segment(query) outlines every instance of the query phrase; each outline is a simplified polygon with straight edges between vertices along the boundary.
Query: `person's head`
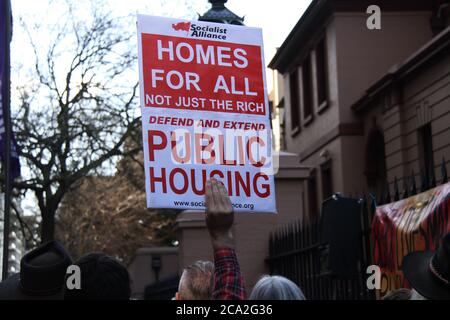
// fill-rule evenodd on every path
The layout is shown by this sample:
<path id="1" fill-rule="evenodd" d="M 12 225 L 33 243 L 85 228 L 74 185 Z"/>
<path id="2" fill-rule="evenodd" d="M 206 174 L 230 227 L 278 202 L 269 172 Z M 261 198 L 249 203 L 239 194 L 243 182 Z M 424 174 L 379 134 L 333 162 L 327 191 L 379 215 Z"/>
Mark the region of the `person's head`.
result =
<path id="1" fill-rule="evenodd" d="M 383 296 L 382 300 L 410 300 L 412 296 L 412 293 L 410 289 L 403 288 L 399 288 L 401 289 L 398 289 L 391 291 L 384 296 Z"/>
<path id="2" fill-rule="evenodd" d="M 299 287 L 295 283 L 288 279 L 284 277 L 280 276 L 273 276 L 265 275 L 257 282 L 252 291 L 249 298 L 251 300 L 304 300 L 306 299 L 303 293 Z"/>
<path id="3" fill-rule="evenodd" d="M 64 296 L 64 300 L 128 300 L 131 294 L 129 273 L 126 268 L 115 259 L 103 253 L 88 253 L 74 263 L 80 268 L 81 276 L 81 289 L 65 289 Z"/>
<path id="4" fill-rule="evenodd" d="M 214 283 L 214 264 L 209 261 L 198 261 L 193 264 L 185 268 L 179 282 L 179 288 L 175 298 L 178 300 L 208 300 L 212 299 L 212 294 Z"/>
<path id="5" fill-rule="evenodd" d="M 411 300 L 422 300 L 426 299 L 433 300 L 450 300 L 450 232 L 443 237 L 441 244 L 436 251 L 418 251 L 410 253 L 403 258 L 402 265 L 402 270 L 405 277 L 408 281 L 413 289 Z"/>
<path id="6" fill-rule="evenodd" d="M 52 241 L 44 244 L 29 252 L 21 259 L 20 266 L 20 274 L 13 275 L 0 283 L 0 300 L 6 299 L 9 300 L 37 300 L 46 299 L 53 300 L 62 299 L 65 282 L 66 270 L 72 263 L 72 259 L 64 247 L 56 241 Z"/>
<path id="7" fill-rule="evenodd" d="M 413 290 L 412 288 L 411 293 L 409 300 L 428 300 L 427 298 L 423 296 L 414 289 Z"/>

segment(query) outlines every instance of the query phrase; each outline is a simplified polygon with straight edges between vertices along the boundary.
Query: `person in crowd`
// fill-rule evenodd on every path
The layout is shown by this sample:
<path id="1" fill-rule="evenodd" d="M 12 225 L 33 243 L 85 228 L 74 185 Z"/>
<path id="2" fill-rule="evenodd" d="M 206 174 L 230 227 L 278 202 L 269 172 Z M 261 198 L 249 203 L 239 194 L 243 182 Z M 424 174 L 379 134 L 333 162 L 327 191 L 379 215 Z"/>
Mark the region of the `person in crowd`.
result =
<path id="1" fill-rule="evenodd" d="M 280 276 L 276 276 L 265 275 L 257 282 L 252 291 L 249 298 L 251 300 L 306 300 L 305 296 L 299 287 L 295 283 L 288 279 L 284 277 Z"/>
<path id="2" fill-rule="evenodd" d="M 442 240 L 441 244 L 435 252 L 431 251 L 421 251 L 413 252 L 405 256 L 402 263 L 402 270 L 404 275 L 411 285 L 413 289 L 411 300 L 421 300 L 425 299 L 434 300 L 450 300 L 450 233 L 447 233 Z"/>
<path id="3" fill-rule="evenodd" d="M 392 290 L 382 297 L 382 300 L 411 300 L 412 295 L 412 291 L 410 289 L 404 288 L 399 288 L 401 289 Z"/>
<path id="4" fill-rule="evenodd" d="M 131 295 L 130 280 L 129 274 L 126 268 L 115 259 L 103 253 L 90 253 L 83 256 L 73 264 L 80 268 L 81 278 L 81 289 L 69 289 L 66 287 L 64 291 L 64 300 L 129 300 Z"/>
<path id="5" fill-rule="evenodd" d="M 176 300 L 211 300 L 213 291 L 214 281 L 214 264 L 209 261 L 198 261 L 193 264 L 185 268 L 180 279 L 178 291 L 176 294 Z"/>
<path id="6" fill-rule="evenodd" d="M 411 295 L 409 300 L 429 300 L 423 296 L 416 291 L 415 289 L 411 289 Z"/>
<path id="7" fill-rule="evenodd" d="M 214 253 L 214 287 L 212 297 L 215 300 L 244 300 L 246 296 L 244 281 L 240 269 L 235 250 L 233 230 L 234 214 L 232 205 L 226 189 L 222 184 L 214 178 L 207 182 L 205 187 L 206 223 L 209 233 Z"/>
<path id="8" fill-rule="evenodd" d="M 40 246 L 24 255 L 20 262 L 20 273 L 11 276 L 0 283 L 0 300 L 59 300 L 63 298 L 63 293 L 65 285 L 65 280 L 67 268 L 73 263 L 72 259 L 69 254 L 59 242 L 55 241 L 51 241 Z"/>

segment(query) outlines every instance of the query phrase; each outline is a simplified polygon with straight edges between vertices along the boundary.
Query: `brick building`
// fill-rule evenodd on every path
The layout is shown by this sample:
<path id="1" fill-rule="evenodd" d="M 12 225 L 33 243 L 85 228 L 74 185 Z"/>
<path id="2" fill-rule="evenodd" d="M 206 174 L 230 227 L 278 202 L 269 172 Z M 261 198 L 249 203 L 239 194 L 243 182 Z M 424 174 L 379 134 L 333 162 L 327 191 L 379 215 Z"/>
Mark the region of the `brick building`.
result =
<path id="1" fill-rule="evenodd" d="M 410 178 L 412 170 L 418 182 L 420 170 L 430 173 L 431 169 L 439 170 L 443 157 L 450 162 L 450 77 L 449 8 L 448 1 L 375 1 L 381 10 L 381 29 L 370 30 L 366 23 L 369 16 L 365 9 L 372 3 L 354 0 L 314 0 L 279 49 L 268 66 L 275 70 L 279 89 L 272 103 L 281 117 L 282 129 L 282 140 L 280 144 L 286 151 L 298 154 L 302 165 L 311 168 L 310 175 L 297 192 L 307 210 L 299 215 L 304 219 L 319 213 L 321 203 L 333 193 L 352 194 L 366 190 L 378 193 L 396 178 L 401 186 L 403 177 Z"/>

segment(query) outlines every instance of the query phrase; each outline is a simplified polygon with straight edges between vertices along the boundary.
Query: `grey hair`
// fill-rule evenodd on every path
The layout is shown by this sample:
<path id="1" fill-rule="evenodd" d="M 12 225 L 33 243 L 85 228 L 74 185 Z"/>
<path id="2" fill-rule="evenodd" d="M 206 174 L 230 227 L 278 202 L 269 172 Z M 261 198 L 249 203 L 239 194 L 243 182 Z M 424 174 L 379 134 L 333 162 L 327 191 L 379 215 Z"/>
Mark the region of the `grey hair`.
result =
<path id="1" fill-rule="evenodd" d="M 388 292 L 387 294 L 382 297 L 382 300 L 411 300 L 411 298 L 413 295 L 412 290 L 405 288 L 399 288 L 401 289 L 396 289 Z"/>
<path id="2" fill-rule="evenodd" d="M 295 283 L 288 279 L 284 277 L 280 276 L 273 276 L 265 275 L 257 282 L 253 289 L 249 298 L 251 300 L 306 300 L 305 296 L 299 287 Z"/>
<path id="3" fill-rule="evenodd" d="M 198 261 L 193 264 L 185 268 L 181 277 L 178 290 L 182 300 L 208 300 L 212 299 L 212 294 L 214 283 L 214 264 L 209 261 Z"/>
<path id="4" fill-rule="evenodd" d="M 428 300 L 427 298 L 423 296 L 419 293 L 413 288 L 411 291 L 411 296 L 409 300 Z"/>

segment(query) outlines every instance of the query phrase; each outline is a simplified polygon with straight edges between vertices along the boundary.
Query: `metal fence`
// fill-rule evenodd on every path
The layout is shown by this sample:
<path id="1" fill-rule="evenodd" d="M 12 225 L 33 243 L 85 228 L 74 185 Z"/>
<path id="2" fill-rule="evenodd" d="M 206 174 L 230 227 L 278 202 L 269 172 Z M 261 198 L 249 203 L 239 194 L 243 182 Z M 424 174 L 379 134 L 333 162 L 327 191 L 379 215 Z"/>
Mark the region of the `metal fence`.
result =
<path id="1" fill-rule="evenodd" d="M 352 197 L 359 203 L 361 227 L 358 246 L 361 253 L 357 262 L 357 272 L 351 277 L 342 277 L 335 274 L 329 269 L 329 245 L 323 242 L 323 221 L 322 217 L 313 218 L 307 225 L 301 225 L 300 222 L 295 222 L 277 229 L 271 234 L 269 242 L 269 256 L 266 260 L 269 266 L 270 273 L 285 276 L 299 285 L 308 299 L 327 300 L 333 299 L 358 300 L 375 299 L 375 290 L 368 290 L 366 283 L 368 275 L 366 271 L 368 266 L 372 264 L 371 222 L 375 212 L 376 204 L 385 204 L 402 199 L 433 188 L 437 186 L 437 181 L 443 184 L 448 182 L 445 158 L 442 162 L 440 179 L 436 179 L 434 170 L 423 170 L 420 174 L 420 188 L 416 188 L 416 176 L 413 171 L 410 178 L 403 178 L 403 189 L 401 193 L 397 177 L 391 185 L 392 189 L 387 183 L 385 189 L 379 197 L 368 195 L 360 197 Z"/>

